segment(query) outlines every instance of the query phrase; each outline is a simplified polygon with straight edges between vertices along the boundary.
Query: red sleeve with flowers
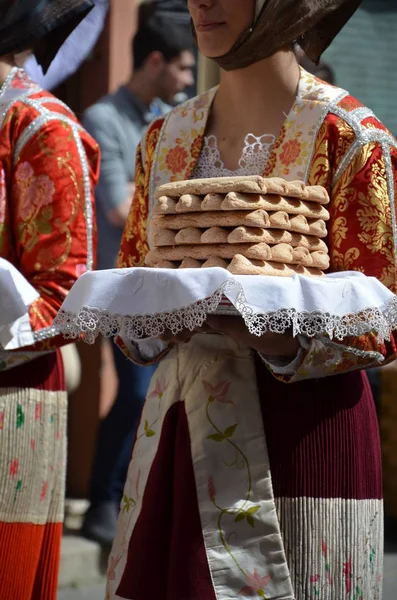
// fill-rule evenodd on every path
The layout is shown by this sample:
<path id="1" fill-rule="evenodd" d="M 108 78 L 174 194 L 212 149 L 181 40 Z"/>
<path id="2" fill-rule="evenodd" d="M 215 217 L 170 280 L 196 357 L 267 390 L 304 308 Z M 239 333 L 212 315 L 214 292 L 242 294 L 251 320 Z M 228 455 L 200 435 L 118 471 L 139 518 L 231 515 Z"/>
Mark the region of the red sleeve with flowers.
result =
<path id="1" fill-rule="evenodd" d="M 119 254 L 117 266 L 123 268 L 143 266 L 145 257 L 148 251 L 147 230 L 147 224 L 149 216 L 149 196 L 150 174 L 159 137 L 163 123 L 163 119 L 158 119 L 150 126 L 145 137 L 139 145 L 137 151 L 135 177 L 135 193 L 130 213 L 124 231 Z M 151 356 L 146 358 L 137 345 L 117 337 L 115 341 L 128 358 L 141 365 L 150 365 L 155 363 L 167 353 L 167 346 L 160 348 L 156 357 Z"/>
<path id="2" fill-rule="evenodd" d="M 361 125 L 363 131 L 370 130 L 376 140 L 354 146 L 355 134 L 346 122 L 334 115 L 328 117 L 320 130 L 310 176 L 310 183 L 322 185 L 331 190 L 329 235 L 328 240 L 332 272 L 359 271 L 378 279 L 393 292 L 397 293 L 396 240 L 393 229 L 393 221 L 396 217 L 394 200 L 397 187 L 397 151 L 392 137 L 374 117 L 366 118 Z M 367 368 L 390 362 L 397 357 L 397 336 L 395 332 L 385 344 L 380 344 L 374 334 L 345 338 L 342 343 L 322 337 L 311 341 L 303 353 L 302 360 L 294 375 L 278 375 L 283 381 L 292 382 L 308 378 L 316 378 L 357 369 Z M 344 104 L 351 102 L 350 110 L 357 108 L 354 99 L 346 98 Z M 348 151 L 352 154 L 351 160 L 344 160 Z"/>
<path id="3" fill-rule="evenodd" d="M 145 137 L 139 145 L 137 151 L 136 159 L 135 182 L 135 193 L 129 216 L 123 234 L 118 260 L 117 266 L 121 268 L 136 267 L 142 266 L 146 255 L 149 249 L 147 239 L 147 223 L 149 215 L 149 195 L 150 173 L 153 162 L 157 144 L 163 123 L 164 119 L 157 119 L 149 128 Z"/>
<path id="4" fill-rule="evenodd" d="M 4 208 L 1 216 L 0 255 L 12 262 L 39 293 L 39 297 L 30 308 L 30 323 L 36 343 L 34 350 L 50 349 L 62 343 L 61 338 L 55 338 L 50 326 L 67 294 L 78 277 L 88 269 L 93 269 L 96 246 L 94 203 L 94 189 L 98 176 L 98 146 L 79 125 L 70 111 L 63 107 L 56 106 L 57 113 L 41 125 L 35 108 L 20 104 L 12 111 L 3 124 L 2 137 L 10 143 L 0 150 L 2 193 L 6 201 L 0 203 Z M 28 133 L 27 125 L 37 123 L 37 131 Z M 50 96 L 46 101 L 48 107 L 53 101 Z M 39 98 L 44 99 L 45 95 L 40 93 Z"/>

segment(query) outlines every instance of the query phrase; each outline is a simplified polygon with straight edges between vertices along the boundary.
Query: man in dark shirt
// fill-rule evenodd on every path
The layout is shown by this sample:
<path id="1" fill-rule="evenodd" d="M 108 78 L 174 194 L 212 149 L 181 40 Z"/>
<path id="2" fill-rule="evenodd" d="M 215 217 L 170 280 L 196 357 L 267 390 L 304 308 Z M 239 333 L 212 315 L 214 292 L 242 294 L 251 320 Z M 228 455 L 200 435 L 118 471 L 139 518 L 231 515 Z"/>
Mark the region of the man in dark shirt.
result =
<path id="1" fill-rule="evenodd" d="M 165 9 L 158 10 L 148 3 L 141 5 L 138 32 L 133 41 L 134 73 L 129 82 L 114 93 L 105 97 L 86 111 L 83 120 L 85 127 L 98 142 L 101 149 L 101 176 L 96 192 L 98 235 L 98 269 L 114 268 L 123 231 L 134 193 L 135 155 L 138 144 L 145 129 L 152 119 L 168 111 L 176 96 L 194 83 L 193 72 L 195 58 L 192 49 L 193 43 L 185 0 L 180 0 L 181 11 L 174 0 L 177 10 L 173 11 L 172 1 Z M 111 543 L 115 534 L 117 517 L 137 423 L 153 371 L 150 367 L 140 367 L 128 361 L 114 344 L 113 351 L 119 382 L 118 394 L 115 403 L 106 419 L 101 424 L 92 476 L 90 497 L 91 505 L 84 522 L 83 531 L 85 536 L 105 544 Z"/>

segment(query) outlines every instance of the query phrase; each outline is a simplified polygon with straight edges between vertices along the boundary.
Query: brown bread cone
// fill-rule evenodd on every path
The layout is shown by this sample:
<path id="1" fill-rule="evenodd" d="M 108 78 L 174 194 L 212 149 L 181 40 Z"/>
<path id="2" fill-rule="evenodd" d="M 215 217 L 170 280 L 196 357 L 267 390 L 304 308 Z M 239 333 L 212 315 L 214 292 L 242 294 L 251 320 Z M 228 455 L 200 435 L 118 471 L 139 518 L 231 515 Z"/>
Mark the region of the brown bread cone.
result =
<path id="1" fill-rule="evenodd" d="M 165 229 L 150 229 L 150 245 L 153 245 L 157 247 L 166 246 L 171 246 L 175 245 L 176 231 L 169 230 Z"/>
<path id="2" fill-rule="evenodd" d="M 310 235 L 320 237 L 318 238 L 323 238 L 327 237 L 328 233 L 327 227 L 325 222 L 324 221 L 320 219 L 314 220 L 309 219 L 308 221 L 310 229 Z"/>
<path id="3" fill-rule="evenodd" d="M 308 267 L 313 266 L 313 260 L 309 249 L 302 246 L 292 248 L 291 258 L 290 262 L 294 264 L 306 266 Z"/>
<path id="4" fill-rule="evenodd" d="M 201 238 L 202 230 L 192 227 L 181 229 L 175 236 L 175 244 L 201 244 Z"/>
<path id="5" fill-rule="evenodd" d="M 325 205 L 329 204 L 330 200 L 329 194 L 325 188 L 321 186 L 306 186 L 307 198 L 302 198 L 312 202 L 316 202 L 320 204 Z"/>
<path id="6" fill-rule="evenodd" d="M 220 211 L 222 208 L 222 203 L 224 199 L 224 194 L 207 194 L 202 201 L 201 208 L 202 211 Z"/>
<path id="7" fill-rule="evenodd" d="M 307 201 L 311 202 L 315 202 L 323 205 L 327 205 L 330 201 L 328 193 L 324 187 L 320 186 L 310 186 L 301 181 L 292 181 L 287 183 L 288 192 L 283 194 L 292 198 L 296 198 Z"/>
<path id="8" fill-rule="evenodd" d="M 175 204 L 175 209 L 177 213 L 181 213 L 200 212 L 202 209 L 201 205 L 202 203 L 202 197 L 197 195 L 189 194 L 185 194 L 180 197 L 179 201 Z"/>
<path id="9" fill-rule="evenodd" d="M 315 252 L 311 253 L 308 248 L 302 247 L 293 247 L 287 244 L 279 244 L 271 247 L 271 256 L 270 260 L 273 262 L 280 262 L 286 264 L 301 265 L 307 267 L 313 267 L 324 270 L 329 268 L 329 257 L 327 253 L 323 252 Z"/>
<path id="10" fill-rule="evenodd" d="M 177 200 L 173 198 L 165 196 L 161 196 L 155 203 L 154 212 L 156 214 L 176 214 L 176 208 Z"/>
<path id="11" fill-rule="evenodd" d="M 208 229 L 201 232 L 201 243 L 205 244 L 222 243 L 228 243 L 229 230 L 225 228 L 217 227 L 213 227 Z"/>
<path id="12" fill-rule="evenodd" d="M 326 237 L 328 233 L 325 221 L 318 219 L 309 219 L 302 215 L 289 215 L 283 211 L 279 211 L 274 213 L 269 212 L 270 227 L 276 229 L 284 229 L 294 233 L 301 233 L 299 234 L 314 236 L 322 238 Z"/>
<path id="13" fill-rule="evenodd" d="M 184 269 L 189 268 L 201 268 L 202 264 L 201 262 L 190 258 L 185 258 L 181 263 L 178 268 Z"/>
<path id="14" fill-rule="evenodd" d="M 311 253 L 311 255 L 313 262 L 313 266 L 322 270 L 326 270 L 329 269 L 330 265 L 330 258 L 328 254 L 328 253 L 320 251 L 316 251 Z"/>
<path id="15" fill-rule="evenodd" d="M 223 196 L 223 200 L 221 206 L 221 210 L 246 210 L 265 209 L 265 200 L 266 196 L 259 194 L 246 194 L 238 192 L 231 192 Z"/>
<path id="16" fill-rule="evenodd" d="M 278 262 L 288 264 L 293 264 L 293 247 L 288 244 L 279 244 L 271 247 L 271 254 L 269 260 L 273 262 Z M 303 248 L 303 251 L 306 251 L 308 256 L 310 256 L 310 252 L 307 249 Z M 251 258 L 252 257 L 246 254 L 247 258 Z"/>
<path id="17" fill-rule="evenodd" d="M 156 268 L 173 269 L 177 268 L 177 263 L 166 260 L 161 260 L 149 265 L 145 259 L 145 264 L 148 266 Z"/>
<path id="18" fill-rule="evenodd" d="M 210 257 L 208 260 L 201 264 L 202 268 L 208 268 L 219 267 L 227 269 L 229 263 L 230 262 L 225 260 L 218 257 Z"/>
<path id="19" fill-rule="evenodd" d="M 232 230 L 227 239 L 228 243 L 232 244 L 249 243 L 255 243 L 264 242 L 268 244 L 289 243 L 292 241 L 292 235 L 287 231 L 271 230 L 260 228 L 254 228 L 242 226 Z"/>
<path id="20" fill-rule="evenodd" d="M 296 233 L 291 234 L 292 239 L 290 243 L 293 247 L 297 247 L 302 246 L 309 249 L 311 252 L 315 251 L 319 251 L 328 252 L 328 248 L 324 240 L 319 239 L 314 236 L 307 236 Z"/>
<path id="21" fill-rule="evenodd" d="M 284 265 L 262 261 L 252 261 L 241 255 L 236 255 L 230 263 L 228 269 L 233 275 L 255 275 L 278 276 L 292 276 L 295 272 Z"/>
<path id="22" fill-rule="evenodd" d="M 284 211 L 275 212 L 269 213 L 270 226 L 276 228 L 284 229 L 290 231 L 291 225 L 290 215 Z M 298 217 L 305 219 L 304 215 L 298 215 Z M 308 225 L 306 229 L 309 229 Z"/>

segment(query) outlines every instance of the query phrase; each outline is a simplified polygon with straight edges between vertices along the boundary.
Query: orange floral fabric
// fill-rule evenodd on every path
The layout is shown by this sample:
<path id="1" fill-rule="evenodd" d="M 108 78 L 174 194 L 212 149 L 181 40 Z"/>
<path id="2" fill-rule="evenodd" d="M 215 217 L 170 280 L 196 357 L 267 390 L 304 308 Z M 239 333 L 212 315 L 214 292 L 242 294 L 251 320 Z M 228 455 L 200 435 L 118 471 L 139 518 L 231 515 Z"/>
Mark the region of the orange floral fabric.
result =
<path id="1" fill-rule="evenodd" d="M 31 96 L 33 100 L 44 103 L 48 111 L 52 109 L 67 119 L 48 118 L 21 148 L 17 156 L 18 147 L 29 126 L 37 120 L 40 115 L 35 107 L 17 101 L 7 115 L 2 125 L 0 147 L 0 256 L 12 262 L 41 295 L 30 308 L 30 323 L 34 332 L 50 327 L 57 312 L 76 279 L 87 270 L 89 236 L 92 236 L 92 252 L 95 257 L 96 237 L 95 232 L 87 222 L 85 177 L 81 154 L 88 163 L 88 181 L 91 205 L 94 217 L 94 188 L 97 182 L 99 150 L 95 141 L 80 127 L 79 134 L 81 147 L 76 143 L 72 126 L 78 122 L 73 114 L 65 106 L 58 104 L 51 106 L 52 96 L 41 91 Z M 49 349 L 60 343 L 60 339 L 39 343 L 35 349 Z M 92 227 L 96 227 L 94 218 Z"/>
<path id="2" fill-rule="evenodd" d="M 152 123 L 148 130 L 144 141 L 145 159 L 143 159 L 142 142 L 138 146 L 136 158 L 135 185 L 135 194 L 131 209 L 124 232 L 121 244 L 118 260 L 118 267 L 122 268 L 143 266 L 145 257 L 149 249 L 147 239 L 147 226 L 149 215 L 149 200 L 150 174 L 154 159 L 158 140 L 163 123 L 163 117 Z"/>

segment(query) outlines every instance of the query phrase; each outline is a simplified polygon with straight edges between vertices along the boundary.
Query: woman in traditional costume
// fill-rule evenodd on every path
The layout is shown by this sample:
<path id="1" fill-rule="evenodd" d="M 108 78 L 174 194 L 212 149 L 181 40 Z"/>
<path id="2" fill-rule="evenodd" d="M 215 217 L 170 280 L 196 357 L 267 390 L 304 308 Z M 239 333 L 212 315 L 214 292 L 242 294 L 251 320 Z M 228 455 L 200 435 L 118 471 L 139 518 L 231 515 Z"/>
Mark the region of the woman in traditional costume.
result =
<path id="1" fill-rule="evenodd" d="M 0 598 L 7 600 L 52 600 L 56 598 L 63 515 L 66 447 L 67 402 L 62 361 L 58 347 L 63 343 L 52 324 L 60 305 L 78 276 L 94 266 L 95 244 L 93 192 L 98 172 L 98 148 L 67 106 L 32 82 L 18 65 L 20 53 L 32 49 L 45 70 L 71 31 L 90 9 L 91 0 L 13 0 L 0 0 L 0 104 L 1 108 L 0 177 L 0 257 L 15 266 L 38 294 L 28 311 L 9 326 L 0 329 Z"/>
<path id="2" fill-rule="evenodd" d="M 376 412 L 364 369 L 392 360 L 397 349 L 394 336 L 381 345 L 374 334 L 358 335 L 338 341 L 320 333 L 312 337 L 267 333 L 260 337 L 250 336 L 241 319 L 212 315 L 206 323 L 216 334 L 197 333 L 186 344 L 158 342 L 157 356 L 150 355 L 145 342 L 118 341 L 128 356 L 139 363 L 161 360 L 149 391 L 132 457 L 108 573 L 108 599 L 158 600 L 225 600 L 245 597 L 292 600 L 382 600 L 383 520 L 380 448 Z M 274 176 L 325 187 L 331 196 L 328 241 L 332 272 L 359 270 L 396 292 L 396 243 L 395 186 L 396 142 L 372 112 L 345 91 L 326 84 L 299 68 L 292 48 L 296 41 L 315 63 L 358 6 L 359 0 L 188 0 L 199 48 L 203 54 L 216 60 L 223 70 L 220 86 L 176 108 L 168 117 L 155 120 L 149 127 L 137 153 L 136 194 L 120 251 L 119 267 L 143 266 L 148 249 L 147 224 L 153 209 L 155 187 L 164 183 L 192 178 L 241 175 Z"/>

